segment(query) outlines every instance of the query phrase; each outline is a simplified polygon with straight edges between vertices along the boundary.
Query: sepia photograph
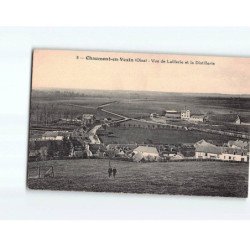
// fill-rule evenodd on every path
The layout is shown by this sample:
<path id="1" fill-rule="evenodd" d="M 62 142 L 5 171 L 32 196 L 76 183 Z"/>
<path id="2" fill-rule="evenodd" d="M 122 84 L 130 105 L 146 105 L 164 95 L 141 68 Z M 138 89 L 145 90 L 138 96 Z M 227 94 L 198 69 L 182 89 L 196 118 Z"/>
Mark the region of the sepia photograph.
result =
<path id="1" fill-rule="evenodd" d="M 244 198 L 248 197 L 249 156 L 250 100 L 250 58 L 142 53 L 34 49 L 33 54 L 30 105 L 27 175 L 27 185 L 28 189 L 124 193 L 238 197 Z"/>

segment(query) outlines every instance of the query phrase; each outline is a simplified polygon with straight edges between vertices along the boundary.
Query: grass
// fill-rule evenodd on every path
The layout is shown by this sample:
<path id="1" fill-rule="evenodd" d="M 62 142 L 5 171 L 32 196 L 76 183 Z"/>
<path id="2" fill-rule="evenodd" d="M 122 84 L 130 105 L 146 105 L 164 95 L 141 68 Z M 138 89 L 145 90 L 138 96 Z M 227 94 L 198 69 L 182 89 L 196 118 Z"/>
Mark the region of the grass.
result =
<path id="1" fill-rule="evenodd" d="M 208 133 L 197 131 L 189 131 L 170 129 L 154 129 L 132 128 L 110 127 L 105 131 L 114 133 L 112 137 L 104 136 L 100 136 L 101 140 L 106 144 L 115 143 L 133 143 L 135 142 L 140 144 L 146 142 L 144 143 L 161 144 L 168 144 L 189 143 L 194 143 L 202 139 L 211 140 L 217 143 L 221 144 L 227 142 L 232 139 L 232 137 L 221 135 Z"/>
<path id="2" fill-rule="evenodd" d="M 145 193 L 158 194 L 204 195 L 215 196 L 238 197 L 247 197 L 248 177 L 248 163 L 206 162 L 176 162 L 154 163 L 139 163 L 118 161 L 114 160 L 110 164 L 117 169 L 118 173 L 116 178 L 108 178 L 108 160 L 98 159 L 82 159 L 78 160 L 68 160 L 54 161 L 34 162 L 28 163 L 28 173 L 31 177 L 37 175 L 37 169 L 40 165 L 42 177 L 49 167 L 54 166 L 55 178 L 29 178 L 27 182 L 29 189 L 67 190 L 103 192 Z"/>

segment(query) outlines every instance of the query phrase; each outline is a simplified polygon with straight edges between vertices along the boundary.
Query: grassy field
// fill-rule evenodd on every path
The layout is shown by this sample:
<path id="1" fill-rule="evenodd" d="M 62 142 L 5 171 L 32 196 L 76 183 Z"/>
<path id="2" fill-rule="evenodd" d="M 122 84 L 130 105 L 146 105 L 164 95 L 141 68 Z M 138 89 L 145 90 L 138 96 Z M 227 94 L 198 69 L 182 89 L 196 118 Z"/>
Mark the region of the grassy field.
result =
<path id="1" fill-rule="evenodd" d="M 233 197 L 246 197 L 248 184 L 248 164 L 242 163 L 210 162 L 178 162 L 156 163 L 140 163 L 117 161 L 111 161 L 111 166 L 117 169 L 118 173 L 116 178 L 108 178 L 107 170 L 108 168 L 108 160 L 98 159 L 82 159 L 80 160 L 68 160 L 54 161 L 34 162 L 28 163 L 28 176 L 33 177 L 37 174 L 38 165 L 41 167 L 41 173 L 42 177 L 49 167 L 54 166 L 55 177 L 53 178 L 28 178 L 28 188 L 33 189 L 66 190 L 101 192 L 114 192 L 137 193 L 196 195 L 222 196 Z"/>
<path id="2" fill-rule="evenodd" d="M 192 143 L 197 142 L 202 139 L 209 140 L 213 140 L 215 143 L 222 144 L 233 138 L 231 137 L 222 135 L 214 134 L 207 133 L 198 131 L 189 131 L 169 129 L 154 129 L 132 128 L 110 127 L 105 131 L 114 133 L 112 137 L 104 136 L 100 136 L 100 138 L 105 144 L 116 143 L 137 143 L 166 144 Z"/>

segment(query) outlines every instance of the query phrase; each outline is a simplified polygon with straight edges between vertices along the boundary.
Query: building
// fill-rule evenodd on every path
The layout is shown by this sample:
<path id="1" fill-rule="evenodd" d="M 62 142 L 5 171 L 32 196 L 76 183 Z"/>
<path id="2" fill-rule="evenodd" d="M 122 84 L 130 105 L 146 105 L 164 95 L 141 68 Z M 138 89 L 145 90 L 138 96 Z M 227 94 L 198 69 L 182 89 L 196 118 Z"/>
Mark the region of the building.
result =
<path id="1" fill-rule="evenodd" d="M 190 121 L 191 122 L 204 122 L 205 116 L 201 114 L 200 115 L 196 114 L 197 115 L 191 115 L 191 114 L 190 110 L 184 109 L 186 110 L 182 110 L 181 113 L 181 119 Z"/>
<path id="2" fill-rule="evenodd" d="M 220 159 L 221 149 L 221 147 L 219 147 L 213 144 L 209 143 L 204 140 L 202 140 L 194 144 L 195 148 L 195 158 L 200 159 Z"/>
<path id="3" fill-rule="evenodd" d="M 224 161 L 233 161 L 242 162 L 246 162 L 248 161 L 247 150 L 237 148 L 223 147 L 222 150 L 222 152 L 220 156 L 220 159 Z"/>
<path id="4" fill-rule="evenodd" d="M 166 110 L 165 113 L 165 117 L 168 119 L 180 119 L 181 117 L 181 112 L 179 112 L 175 110 Z"/>
<path id="5" fill-rule="evenodd" d="M 83 114 L 82 117 L 82 123 L 85 125 L 92 125 L 95 121 L 96 118 L 95 117 L 93 114 Z"/>
<path id="6" fill-rule="evenodd" d="M 200 142 L 195 143 L 195 158 L 200 159 L 216 159 L 224 161 L 249 162 L 248 161 L 248 150 L 246 149 L 231 147 L 219 147 L 210 143 L 209 143 L 204 140 L 198 141 Z M 229 145 L 231 145 L 231 143 L 229 140 Z"/>
<path id="7" fill-rule="evenodd" d="M 69 136 L 69 132 L 67 131 L 49 131 L 45 132 L 42 136 L 42 140 L 52 140 L 61 141 L 65 138 L 68 138 Z"/>
<path id="8" fill-rule="evenodd" d="M 144 159 L 148 159 L 150 158 L 156 160 L 159 158 L 159 154 L 158 150 L 154 147 L 144 146 L 139 146 L 133 150 L 133 152 L 135 155 L 139 154 L 140 156 L 141 154 Z"/>
<path id="9" fill-rule="evenodd" d="M 191 115 L 191 114 L 190 110 L 184 109 L 186 110 L 181 110 L 181 119 L 185 120 L 189 120 Z"/>
<path id="10" fill-rule="evenodd" d="M 236 141 L 230 140 L 229 142 L 228 140 L 227 146 L 232 148 L 247 149 L 249 148 L 249 146 L 247 141 L 237 140 Z"/>
<path id="11" fill-rule="evenodd" d="M 161 116 L 159 114 L 155 113 L 151 113 L 150 116 L 150 118 L 159 118 Z"/>
<path id="12" fill-rule="evenodd" d="M 192 115 L 189 119 L 189 121 L 196 122 L 204 122 L 204 120 L 205 116 L 203 115 Z"/>

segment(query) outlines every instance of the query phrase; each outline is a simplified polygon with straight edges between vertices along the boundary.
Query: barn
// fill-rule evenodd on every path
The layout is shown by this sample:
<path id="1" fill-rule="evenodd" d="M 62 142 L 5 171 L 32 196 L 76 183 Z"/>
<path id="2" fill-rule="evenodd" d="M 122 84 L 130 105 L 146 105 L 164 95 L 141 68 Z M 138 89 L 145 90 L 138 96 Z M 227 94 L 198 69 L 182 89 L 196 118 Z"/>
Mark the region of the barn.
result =
<path id="1" fill-rule="evenodd" d="M 141 155 L 144 159 L 148 159 L 157 160 L 159 157 L 159 153 L 157 149 L 156 148 L 156 147 L 143 146 L 139 146 L 133 150 L 133 152 L 136 156 L 137 154 Z"/>

